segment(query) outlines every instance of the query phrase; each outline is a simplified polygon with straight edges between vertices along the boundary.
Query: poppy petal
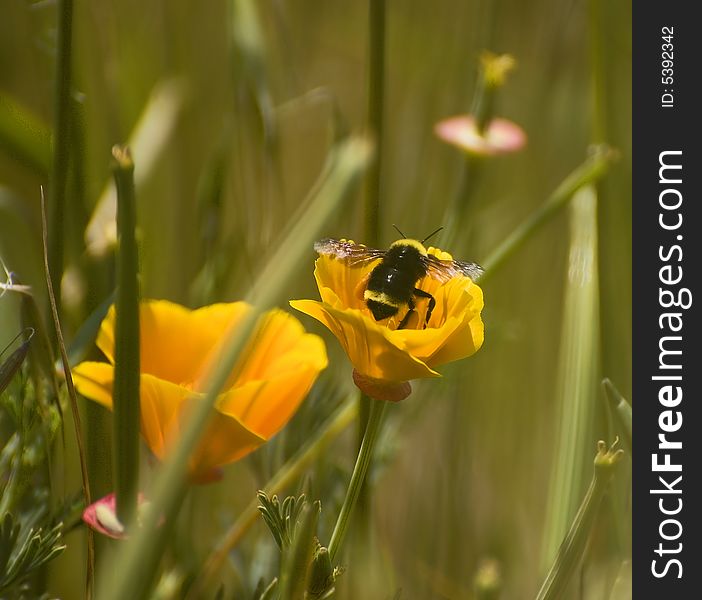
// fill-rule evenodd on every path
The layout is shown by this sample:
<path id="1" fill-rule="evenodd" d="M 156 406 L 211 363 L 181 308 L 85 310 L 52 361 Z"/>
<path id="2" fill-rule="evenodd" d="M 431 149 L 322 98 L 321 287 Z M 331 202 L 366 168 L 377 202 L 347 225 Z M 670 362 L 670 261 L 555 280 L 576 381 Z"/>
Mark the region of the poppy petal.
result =
<path id="1" fill-rule="evenodd" d="M 143 301 L 140 306 L 140 370 L 164 380 L 181 384 L 192 385 L 202 373 L 204 365 L 208 364 L 219 349 L 229 330 L 241 321 L 250 307 L 244 302 L 214 304 L 195 310 L 191 310 L 178 304 L 163 300 Z M 116 310 L 112 306 L 102 324 L 96 343 L 110 362 L 114 363 L 114 333 Z"/>
<path id="2" fill-rule="evenodd" d="M 436 377 L 441 376 L 419 359 L 411 355 L 406 348 L 397 345 L 398 341 L 387 327 L 377 324 L 358 310 L 350 309 L 340 310 L 320 302 L 309 300 L 290 301 L 292 307 L 318 320 L 332 331 L 342 345 L 354 367 L 362 375 L 375 379 L 382 379 L 392 381 L 403 381 L 424 377 Z"/>

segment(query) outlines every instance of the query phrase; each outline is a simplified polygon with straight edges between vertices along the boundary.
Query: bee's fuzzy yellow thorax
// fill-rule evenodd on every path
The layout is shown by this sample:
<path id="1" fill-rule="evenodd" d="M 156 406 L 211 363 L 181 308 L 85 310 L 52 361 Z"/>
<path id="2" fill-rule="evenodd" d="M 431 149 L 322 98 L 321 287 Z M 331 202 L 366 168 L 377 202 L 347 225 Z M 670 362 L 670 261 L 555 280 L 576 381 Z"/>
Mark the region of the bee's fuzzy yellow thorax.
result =
<path id="1" fill-rule="evenodd" d="M 419 251 L 422 256 L 427 256 L 427 251 L 424 245 L 419 241 L 414 239 L 404 238 L 406 239 L 401 239 L 394 242 L 390 245 L 390 248 L 401 246 L 410 246 L 415 248 Z"/>

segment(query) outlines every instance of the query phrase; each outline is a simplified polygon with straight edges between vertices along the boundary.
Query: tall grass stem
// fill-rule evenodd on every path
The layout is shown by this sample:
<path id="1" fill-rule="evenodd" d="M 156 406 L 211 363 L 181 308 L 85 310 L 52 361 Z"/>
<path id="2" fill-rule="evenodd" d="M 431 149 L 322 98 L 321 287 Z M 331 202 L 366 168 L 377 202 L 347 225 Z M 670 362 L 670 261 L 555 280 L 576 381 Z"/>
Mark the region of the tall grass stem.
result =
<path id="1" fill-rule="evenodd" d="M 375 156 L 369 165 L 367 173 L 364 218 L 364 242 L 371 246 L 377 247 L 379 242 L 380 216 L 380 201 L 382 192 L 381 181 L 383 158 L 385 75 L 385 36 L 386 4 L 385 0 L 369 0 L 369 39 L 368 104 L 367 129 L 374 140 L 375 148 Z"/>
<path id="2" fill-rule="evenodd" d="M 48 249 L 48 230 L 44 195 L 42 189 L 41 198 L 42 234 L 44 267 L 52 320 L 54 327 L 62 362 L 74 424 L 75 434 L 80 466 L 83 497 L 86 507 L 91 503 L 91 497 L 87 465 L 80 414 L 78 407 L 77 396 L 72 377 L 64 340 L 50 272 Z M 92 596 L 94 584 L 94 543 L 93 532 L 88 527 L 87 535 L 86 598 L 89 600 Z"/>
<path id="3" fill-rule="evenodd" d="M 49 201 L 49 268 L 57 311 L 61 315 L 61 281 L 63 272 L 64 252 L 64 230 L 66 191 L 70 158 L 71 106 L 71 72 L 72 52 L 73 0 L 58 0 L 57 13 L 58 17 L 54 104 L 54 126 L 52 144 L 52 162 Z"/>
<path id="4" fill-rule="evenodd" d="M 138 489 L 140 413 L 140 349 L 139 316 L 138 263 L 136 237 L 136 207 L 134 181 L 134 164 L 128 148 L 115 146 L 112 151 L 114 159 L 113 171 L 117 192 L 117 230 L 118 234 L 115 342 L 115 374 L 113 400 L 114 420 L 114 452 L 116 507 L 117 517 L 123 523 L 127 523 L 136 512 Z"/>
<path id="5" fill-rule="evenodd" d="M 568 258 L 561 340 L 557 371 L 556 412 L 557 439 L 553 452 L 554 459 L 546 506 L 546 520 L 542 553 L 542 566 L 549 564 L 566 532 L 576 510 L 586 479 L 586 449 L 592 434 L 598 388 L 600 363 L 598 258 L 597 247 L 597 196 L 593 186 L 587 186 L 579 191 L 573 199 L 570 217 L 571 241 Z"/>

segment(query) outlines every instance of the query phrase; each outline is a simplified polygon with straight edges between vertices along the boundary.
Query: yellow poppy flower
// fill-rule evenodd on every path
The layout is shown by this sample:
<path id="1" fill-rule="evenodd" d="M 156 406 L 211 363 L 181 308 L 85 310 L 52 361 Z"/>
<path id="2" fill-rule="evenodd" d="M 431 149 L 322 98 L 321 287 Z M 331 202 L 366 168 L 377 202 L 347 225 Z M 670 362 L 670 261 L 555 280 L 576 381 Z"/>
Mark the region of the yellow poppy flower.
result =
<path id="1" fill-rule="evenodd" d="M 372 262 L 361 267 L 352 267 L 345 260 L 322 254 L 315 263 L 315 276 L 322 301 L 296 300 L 290 302 L 291 306 L 321 322 L 338 338 L 354 367 L 354 380 L 364 392 L 379 399 L 399 400 L 409 395 L 409 386 L 397 387 L 411 379 L 441 376 L 434 370 L 436 366 L 469 356 L 476 352 L 483 343 L 484 329 L 480 314 L 483 307 L 482 289 L 468 277 L 457 276 L 444 283 L 427 276 L 418 282 L 417 287 L 431 294 L 437 302 L 426 328 L 423 328 L 428 302 L 417 301 L 416 313 L 402 330 L 396 329 L 405 312 L 378 322 L 374 319 L 364 302 L 362 293 L 363 281 L 378 262 Z M 427 252 L 443 260 L 451 260 L 451 254 L 430 247 Z"/>
<path id="2" fill-rule="evenodd" d="M 279 431 L 290 419 L 327 363 L 325 347 L 321 337 L 307 333 L 296 318 L 280 310 L 273 310 L 263 316 L 215 405 L 215 412 L 198 448 L 189 461 L 190 478 L 199 482 L 216 478 L 219 467 L 242 457 L 259 446 Z M 191 405 L 204 396 L 205 377 L 232 329 L 239 324 L 251 307 L 243 302 L 213 305 L 194 310 L 166 301 L 143 301 L 140 306 L 140 364 L 141 433 L 156 458 L 163 459 L 179 437 Z M 114 374 L 114 349 L 115 311 L 113 306 L 103 321 L 96 343 L 109 362 L 83 362 L 72 369 L 76 388 L 85 396 L 111 409 Z"/>

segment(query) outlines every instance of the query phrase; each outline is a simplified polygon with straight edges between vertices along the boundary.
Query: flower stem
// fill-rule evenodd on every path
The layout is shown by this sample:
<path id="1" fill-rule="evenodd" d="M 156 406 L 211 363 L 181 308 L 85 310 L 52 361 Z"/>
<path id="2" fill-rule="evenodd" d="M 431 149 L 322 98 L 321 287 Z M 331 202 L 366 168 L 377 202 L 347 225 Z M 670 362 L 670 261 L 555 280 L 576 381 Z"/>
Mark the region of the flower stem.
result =
<path id="1" fill-rule="evenodd" d="M 333 563 L 345 536 L 351 516 L 357 500 L 373 455 L 373 451 L 387 403 L 383 401 L 371 400 L 370 411 L 365 432 L 344 501 L 335 526 L 329 545 L 329 554 Z"/>
<path id="2" fill-rule="evenodd" d="M 595 467 L 593 478 L 577 513 L 567 534 L 563 540 L 552 566 L 547 575 L 537 596 L 537 600 L 555 600 L 563 598 L 573 574 L 579 565 L 585 551 L 587 541 L 596 518 L 601 501 L 614 474 L 616 466 L 623 457 L 623 451 L 614 449 L 614 445 L 608 449 L 601 440 L 598 444 L 598 451 L 594 461 Z"/>
<path id="3" fill-rule="evenodd" d="M 368 0 L 368 66 L 367 99 L 367 130 L 373 138 L 375 145 L 374 157 L 369 164 L 366 179 L 366 190 L 364 212 L 364 239 L 369 246 L 378 247 L 380 235 L 380 201 L 382 186 L 382 170 L 384 125 L 385 65 L 385 42 L 386 0 Z M 363 393 L 359 398 L 358 442 L 359 448 L 367 424 L 370 410 L 369 399 Z M 363 514 L 367 514 L 367 508 L 370 503 L 370 499 L 365 489 L 361 491 L 359 505 Z"/>
<path id="4" fill-rule="evenodd" d="M 375 142 L 375 155 L 368 168 L 366 197 L 364 214 L 365 236 L 366 243 L 372 246 L 378 246 L 379 230 L 379 212 L 381 189 L 381 176 L 383 149 L 384 109 L 385 22 L 385 0 L 369 0 L 369 64 L 368 87 L 368 117 L 367 127 Z"/>
<path id="5" fill-rule="evenodd" d="M 128 149 L 116 146 L 113 151 L 115 162 L 113 168 L 117 191 L 117 222 L 119 242 L 117 261 L 117 277 L 114 403 L 116 512 L 119 520 L 126 524 L 136 512 L 139 464 L 140 380 L 138 282 L 138 261 L 135 235 L 136 213 L 133 171 L 134 165 Z"/>
<path id="6" fill-rule="evenodd" d="M 57 310 L 61 315 L 61 280 L 63 272 L 66 187 L 69 167 L 71 103 L 70 93 L 71 81 L 73 0 L 61 0 L 58 4 L 57 55 L 54 107 L 54 127 L 52 143 L 53 157 L 52 161 L 49 210 L 49 236 L 48 240 L 49 270 L 54 291 Z"/>
<path id="7" fill-rule="evenodd" d="M 50 271 L 48 249 L 48 230 L 45 200 L 42 189 L 41 200 L 42 238 L 44 269 L 52 321 L 54 325 L 54 330 L 62 360 L 62 364 L 72 413 L 80 466 L 83 497 L 86 506 L 91 504 L 91 496 L 85 449 L 83 442 L 83 435 L 76 391 L 74 386 L 67 355 Z M 93 531 L 88 528 L 87 535 L 86 595 L 86 599 L 90 600 L 93 596 L 95 562 Z"/>

